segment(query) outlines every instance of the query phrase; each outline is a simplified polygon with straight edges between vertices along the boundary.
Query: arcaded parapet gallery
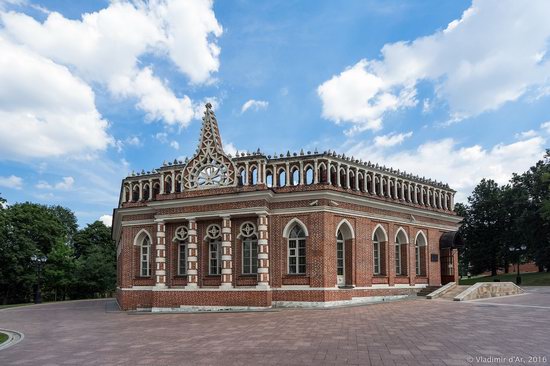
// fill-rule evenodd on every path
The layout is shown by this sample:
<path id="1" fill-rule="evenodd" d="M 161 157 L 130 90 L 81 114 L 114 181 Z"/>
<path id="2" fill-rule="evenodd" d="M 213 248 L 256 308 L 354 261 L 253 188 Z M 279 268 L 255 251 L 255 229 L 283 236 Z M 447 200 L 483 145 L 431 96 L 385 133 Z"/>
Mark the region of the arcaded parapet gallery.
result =
<path id="1" fill-rule="evenodd" d="M 456 231 L 460 219 L 453 211 L 454 192 L 447 185 L 330 152 L 309 152 L 289 153 L 273 156 L 260 152 L 229 155 L 224 152 L 217 121 L 211 106 L 207 103 L 197 152 L 191 159 L 166 163 L 159 169 L 129 176 L 123 180 L 119 205 L 114 214 L 113 236 L 116 241 L 118 270 L 117 299 L 122 309 L 149 309 L 156 311 L 168 309 L 291 306 L 320 306 L 407 295 L 429 285 L 436 286 L 455 280 L 458 276 Z"/>

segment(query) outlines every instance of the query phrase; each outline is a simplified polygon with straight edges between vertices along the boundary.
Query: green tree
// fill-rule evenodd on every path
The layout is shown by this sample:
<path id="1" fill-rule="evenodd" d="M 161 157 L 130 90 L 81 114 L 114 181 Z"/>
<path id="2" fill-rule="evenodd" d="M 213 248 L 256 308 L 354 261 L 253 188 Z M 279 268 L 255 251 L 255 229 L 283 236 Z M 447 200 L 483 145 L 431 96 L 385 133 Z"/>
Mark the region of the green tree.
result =
<path id="1" fill-rule="evenodd" d="M 547 271 L 550 267 L 550 150 L 547 150 L 546 155 L 526 172 L 520 175 L 515 173 L 511 181 L 514 186 L 524 191 L 527 197 L 529 208 L 528 212 L 524 212 L 524 224 L 529 236 L 529 255 L 539 267 L 541 271 L 546 267 Z"/>
<path id="2" fill-rule="evenodd" d="M 505 225 L 505 220 L 506 210 L 502 203 L 502 191 L 498 184 L 492 180 L 483 179 L 475 188 L 472 194 L 468 199 L 469 207 L 462 209 L 464 214 L 462 233 L 464 237 L 466 245 L 464 255 L 464 259 L 471 267 L 473 273 L 477 274 L 485 271 L 490 270 L 493 276 L 497 274 L 497 270 L 503 266 L 504 251 L 503 232 Z"/>
<path id="3" fill-rule="evenodd" d="M 3 210 L 2 221 L 3 235 L 0 251 L 0 288 L 3 303 L 14 301 L 26 301 L 32 292 L 32 286 L 36 281 L 36 273 L 29 258 L 34 254 L 47 255 L 57 241 L 64 239 L 64 231 L 58 220 L 52 215 L 46 206 L 29 203 L 14 204 Z"/>
<path id="4" fill-rule="evenodd" d="M 74 296 L 83 297 L 93 297 L 114 291 L 116 284 L 116 250 L 114 242 L 111 238 L 111 230 L 100 221 L 96 221 L 80 231 L 75 235 L 74 240 L 75 253 L 77 258 L 76 265 L 76 278 L 74 290 Z"/>
<path id="5" fill-rule="evenodd" d="M 75 270 L 76 265 L 75 261 L 73 248 L 62 240 L 58 240 L 54 245 L 48 256 L 48 260 L 44 268 L 44 284 L 45 290 L 51 292 L 54 302 L 60 299 L 65 300 L 69 289 L 74 282 Z"/>

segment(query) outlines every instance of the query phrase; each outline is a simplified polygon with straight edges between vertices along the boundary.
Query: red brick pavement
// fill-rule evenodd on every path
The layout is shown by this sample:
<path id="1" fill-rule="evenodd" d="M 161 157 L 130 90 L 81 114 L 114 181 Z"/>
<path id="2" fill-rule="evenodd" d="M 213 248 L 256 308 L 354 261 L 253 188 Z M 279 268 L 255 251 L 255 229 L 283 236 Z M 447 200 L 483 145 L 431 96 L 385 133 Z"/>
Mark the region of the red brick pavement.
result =
<path id="1" fill-rule="evenodd" d="M 323 310 L 297 310 L 287 309 L 268 312 L 134 315 L 114 311 L 113 300 L 97 300 L 48 304 L 0 310 L 0 327 L 24 332 L 25 338 L 21 343 L 0 352 L 0 365 L 204 365 L 315 365 L 324 364 L 343 365 L 460 365 L 470 363 L 489 364 L 480 362 L 503 357 L 505 361 L 497 364 L 517 364 L 517 358 L 510 362 L 510 357 L 522 357 L 526 364 L 532 356 L 550 357 L 550 288 L 526 295 L 464 303 L 439 300 L 407 301 Z M 533 361 L 532 365 L 545 363 Z"/>

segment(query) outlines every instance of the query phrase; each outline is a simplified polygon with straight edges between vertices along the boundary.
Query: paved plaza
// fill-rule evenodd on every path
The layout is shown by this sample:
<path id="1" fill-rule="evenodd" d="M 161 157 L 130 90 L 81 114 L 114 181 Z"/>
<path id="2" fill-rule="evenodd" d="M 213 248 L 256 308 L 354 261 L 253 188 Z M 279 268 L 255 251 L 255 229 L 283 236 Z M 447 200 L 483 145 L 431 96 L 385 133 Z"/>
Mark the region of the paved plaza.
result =
<path id="1" fill-rule="evenodd" d="M 319 310 L 286 309 L 261 312 L 234 313 L 166 314 L 132 314 L 117 311 L 113 300 L 94 300 L 38 305 L 0 310 L 0 327 L 24 332 L 24 341 L 0 352 L 0 365 L 200 365 L 317 365 L 321 364 L 384 365 L 439 365 L 492 364 L 548 364 L 550 355 L 550 288 L 529 288 L 527 294 L 503 298 L 464 302 L 419 299 L 371 305 Z"/>

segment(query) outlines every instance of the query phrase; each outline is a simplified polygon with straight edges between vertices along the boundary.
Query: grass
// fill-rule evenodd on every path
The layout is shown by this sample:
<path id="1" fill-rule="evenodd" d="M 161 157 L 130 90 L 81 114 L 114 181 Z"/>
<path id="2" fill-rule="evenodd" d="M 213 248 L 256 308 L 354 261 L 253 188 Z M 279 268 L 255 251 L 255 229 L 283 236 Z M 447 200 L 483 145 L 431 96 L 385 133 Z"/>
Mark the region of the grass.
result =
<path id="1" fill-rule="evenodd" d="M 13 307 L 19 307 L 24 306 L 33 305 L 33 303 L 19 303 L 21 304 L 16 304 L 0 305 L 0 309 L 12 308 Z"/>
<path id="2" fill-rule="evenodd" d="M 521 285 L 524 286 L 550 286 L 550 272 L 541 272 L 539 273 L 521 273 L 522 282 Z M 470 285 L 474 284 L 478 282 L 492 282 L 496 279 L 500 279 L 501 282 L 514 282 L 515 284 L 517 273 L 509 273 L 495 276 L 489 276 L 477 277 L 468 279 L 464 278 L 460 280 L 460 285 Z"/>
<path id="3" fill-rule="evenodd" d="M 8 340 L 8 335 L 4 333 L 1 333 L 0 331 L 0 344 L 1 344 Z"/>

